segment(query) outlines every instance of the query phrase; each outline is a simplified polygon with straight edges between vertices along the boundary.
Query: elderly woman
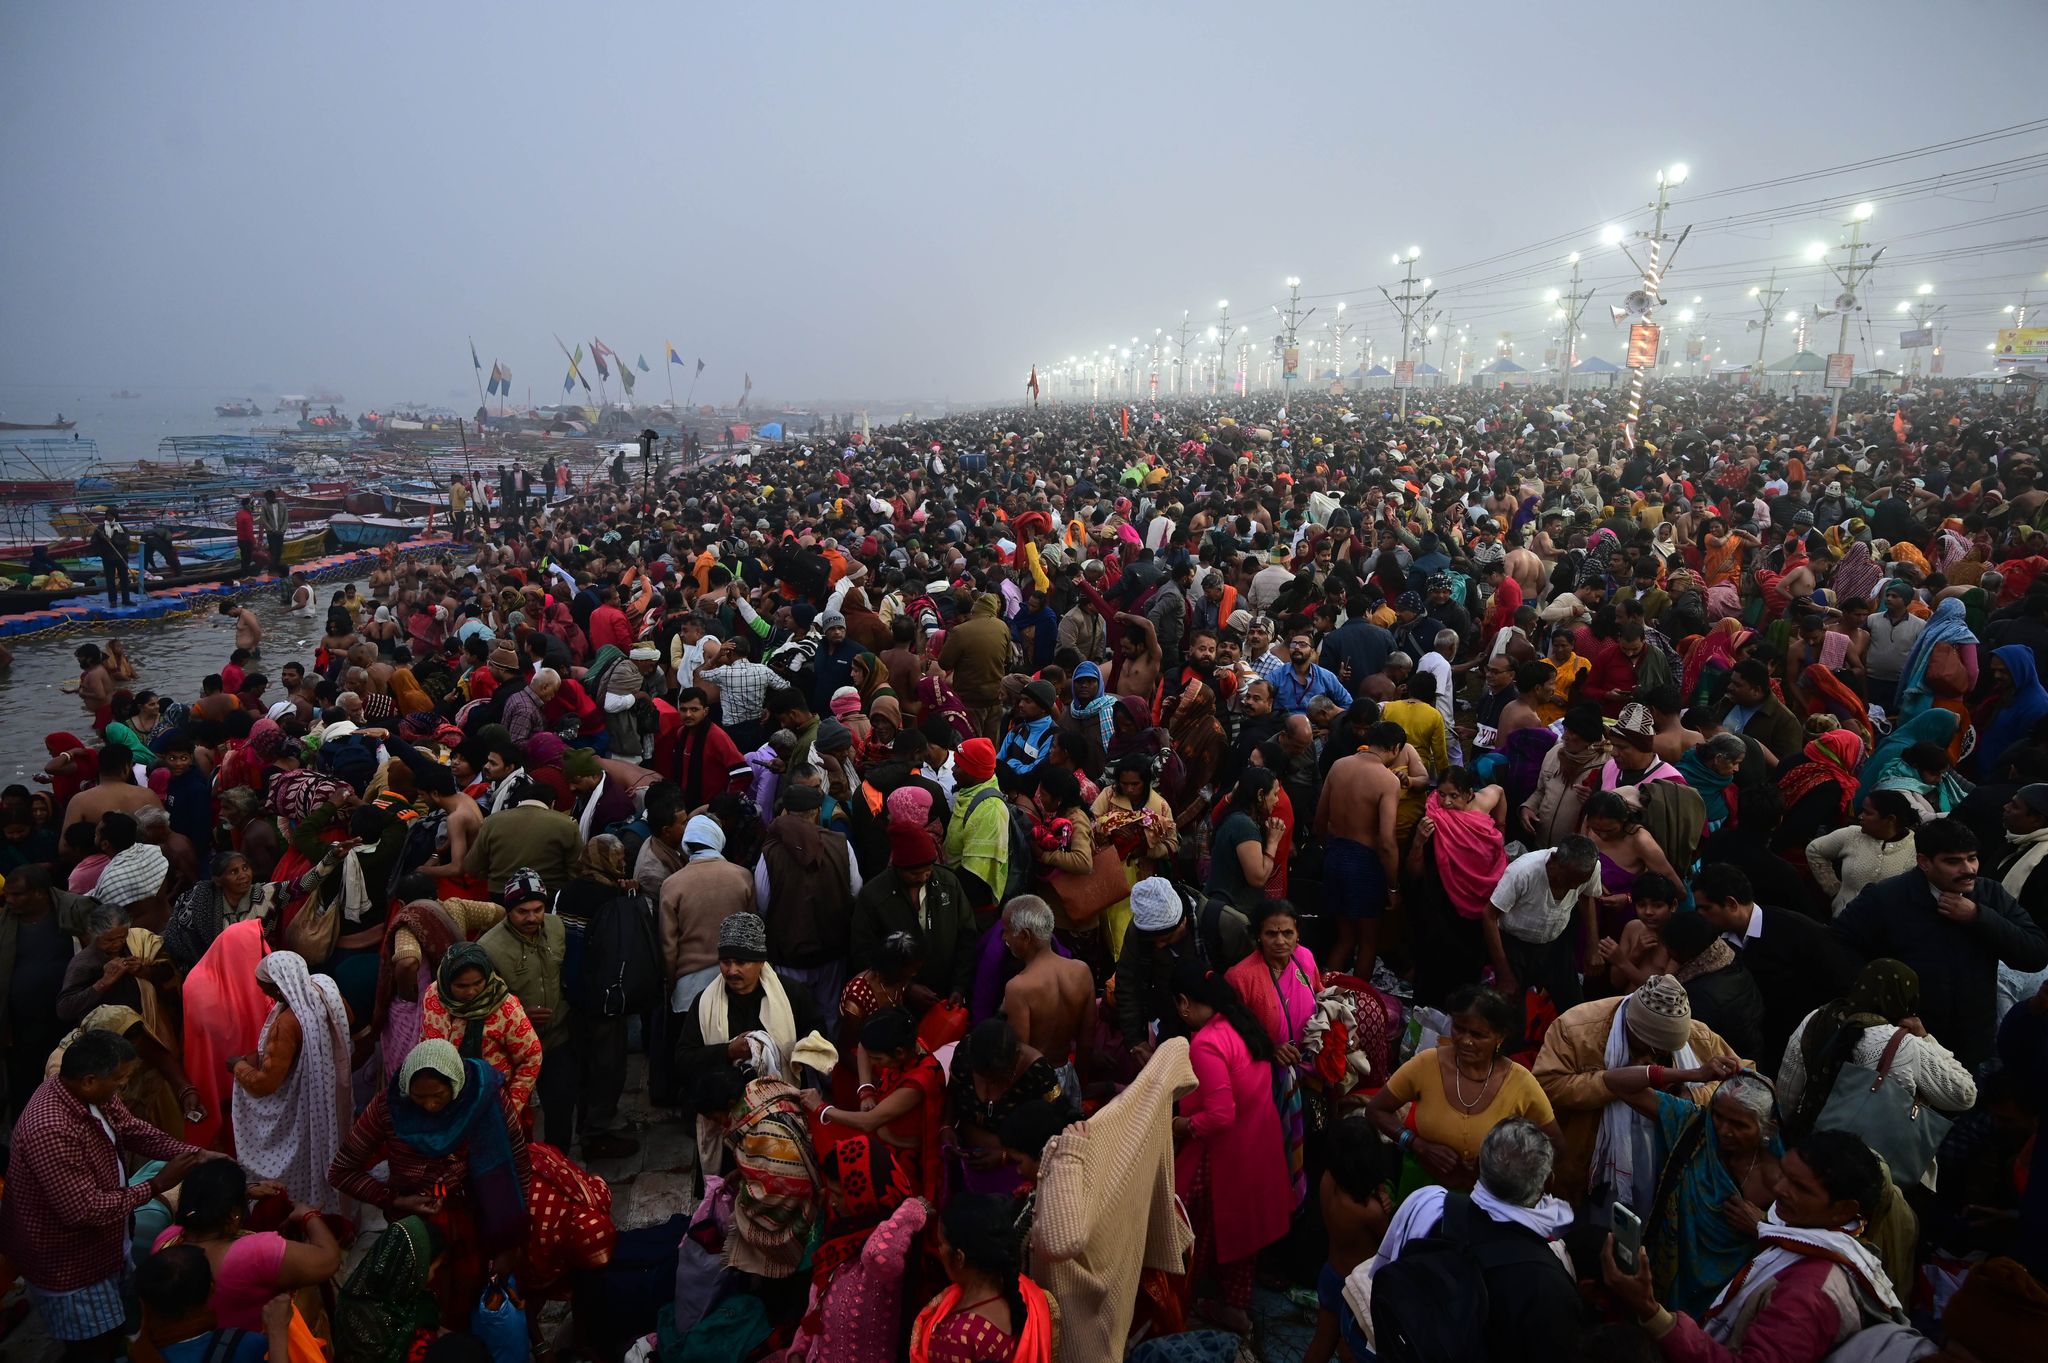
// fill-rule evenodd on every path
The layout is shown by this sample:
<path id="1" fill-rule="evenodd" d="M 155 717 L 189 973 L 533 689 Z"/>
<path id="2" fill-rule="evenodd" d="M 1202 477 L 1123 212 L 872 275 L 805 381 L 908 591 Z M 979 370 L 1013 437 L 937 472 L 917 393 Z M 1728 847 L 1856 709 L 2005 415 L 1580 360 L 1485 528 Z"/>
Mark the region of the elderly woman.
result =
<path id="1" fill-rule="evenodd" d="M 1723 732 L 1685 752 L 1675 764 L 1687 784 L 1699 795 L 1707 811 L 1703 836 L 1719 829 L 1735 812 L 1733 781 L 1743 762 L 1747 750 L 1743 738 L 1738 734 Z"/>
<path id="2" fill-rule="evenodd" d="M 1274 1103 L 1280 1117 L 1282 1139 L 1297 1208 L 1306 1197 L 1304 1165 L 1305 1122 L 1301 1081 L 1309 1066 L 1301 1052 L 1307 1025 L 1316 1012 L 1316 997 L 1324 982 L 1313 956 L 1299 941 L 1299 918 L 1294 906 L 1285 899 L 1266 899 L 1258 905 L 1251 920 L 1257 948 L 1227 971 L 1225 978 L 1264 1029 L 1275 1050 L 1272 1062 Z"/>
<path id="3" fill-rule="evenodd" d="M 463 1059 L 450 1042 L 432 1038 L 417 1045 L 390 1086 L 377 1091 L 356 1121 L 329 1168 L 329 1180 L 341 1193 L 380 1208 L 390 1220 L 419 1215 L 435 1233 L 441 1251 L 432 1280 L 446 1328 L 467 1330 L 484 1281 L 488 1261 L 508 1263 L 526 1241 L 529 1228 L 527 1193 L 531 1178 L 527 1144 L 518 1115 L 496 1070 L 479 1059 Z M 374 1176 L 378 1165 L 388 1166 L 385 1178 Z"/>
<path id="4" fill-rule="evenodd" d="M 225 928 L 252 918 L 272 926 L 288 904 L 311 890 L 316 883 L 339 865 L 340 853 L 331 847 L 320 860 L 293 880 L 257 882 L 249 856 L 237 851 L 216 852 L 208 869 L 208 878 L 193 885 L 179 900 L 166 925 L 163 936 L 166 955 L 185 970 L 197 962 Z"/>
<path id="5" fill-rule="evenodd" d="M 334 1213 L 342 1210 L 340 1197 L 325 1176 L 351 1116 L 349 1020 L 334 980 L 310 974 L 302 957 L 284 950 L 264 957 L 255 968 L 256 983 L 274 1004 L 260 1034 L 257 1053 L 233 1059 L 233 1119 L 238 1159 L 256 1176 L 282 1184 L 294 1201 Z"/>
<path id="6" fill-rule="evenodd" d="M 1666 1163 L 1657 1180 L 1657 1198 L 1646 1219 L 1645 1242 L 1659 1298 L 1675 1311 L 1702 1312 L 1759 1248 L 1756 1231 L 1776 1197 L 1784 1148 L 1780 1137 L 1777 1104 L 1768 1079 L 1746 1071 L 1723 1082 L 1706 1103 L 1645 1087 L 1627 1094 L 1624 1100 L 1657 1123 Z"/>
<path id="7" fill-rule="evenodd" d="M 961 1185 L 969 1192 L 1017 1193 L 1021 1179 L 1005 1158 L 999 1135 L 1005 1118 L 1026 1104 L 1039 1101 L 1058 1102 L 1061 1098 L 1060 1079 L 1053 1063 L 1038 1050 L 1022 1044 L 1007 1020 L 999 1014 L 977 1025 L 956 1050 L 951 1061 L 947 1096 L 952 1128 L 941 1132 L 942 1146 L 959 1148 L 964 1169 Z"/>
<path id="8" fill-rule="evenodd" d="M 486 951 L 477 943 L 461 942 L 448 949 L 420 1007 L 420 1039 L 449 1041 L 465 1059 L 480 1059 L 488 1063 L 505 1081 L 505 1098 L 514 1113 L 525 1113 L 542 1065 L 542 1046 L 518 998 L 512 994 Z"/>

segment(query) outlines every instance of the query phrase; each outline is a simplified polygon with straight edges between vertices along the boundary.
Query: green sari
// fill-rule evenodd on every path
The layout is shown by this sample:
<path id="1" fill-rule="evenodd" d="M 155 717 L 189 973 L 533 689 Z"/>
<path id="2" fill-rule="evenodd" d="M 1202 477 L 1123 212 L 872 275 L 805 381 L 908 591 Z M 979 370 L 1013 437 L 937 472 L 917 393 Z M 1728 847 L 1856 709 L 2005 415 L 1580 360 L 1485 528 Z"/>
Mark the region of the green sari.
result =
<path id="1" fill-rule="evenodd" d="M 421 1218 L 410 1215 L 391 1224 L 349 1278 L 340 1293 L 333 1320 L 336 1363 L 405 1363 L 420 1332 L 430 1338 L 439 1332 L 441 1311 L 428 1285 L 433 1253 L 429 1229 Z"/>

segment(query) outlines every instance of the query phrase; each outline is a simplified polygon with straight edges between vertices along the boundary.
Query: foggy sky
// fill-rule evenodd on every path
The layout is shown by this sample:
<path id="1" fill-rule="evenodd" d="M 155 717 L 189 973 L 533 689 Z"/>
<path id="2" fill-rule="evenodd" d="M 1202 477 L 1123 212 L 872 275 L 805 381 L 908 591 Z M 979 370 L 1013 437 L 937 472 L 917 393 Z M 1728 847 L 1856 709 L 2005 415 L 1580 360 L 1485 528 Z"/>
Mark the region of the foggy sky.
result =
<path id="1" fill-rule="evenodd" d="M 1648 203 L 1657 166 L 1690 165 L 1673 226 L 2048 151 L 2042 133 L 1686 208 L 1685 196 L 2011 126 L 2036 111 L 2048 7 L 2034 2 L 1531 3 L 660 5 L 626 3 L 15 3 L 0 11 L 4 252 L 0 252 L 0 381 L 239 392 L 334 385 L 358 408 L 409 397 L 442 402 L 471 383 L 467 339 L 514 370 L 517 396 L 553 401 L 565 369 L 552 335 L 648 358 L 640 396 L 663 396 L 662 344 L 709 363 L 697 400 L 730 403 L 751 371 L 757 400 L 1012 397 L 1030 365 L 1212 314 L 1221 297 L 1238 317 L 1266 312 L 1295 273 L 1311 297 L 1391 283 L 1390 254 L 1418 244 L 1456 319 L 1535 340 L 1547 324 L 1539 296 L 1566 271 L 1535 269 L 1585 239 L 1460 275 L 1450 267 L 1621 216 Z M 1745 290 L 1780 256 L 1788 306 L 1831 297 L 1797 251 L 1839 231 L 1834 211 L 1695 238 L 1679 257 L 1666 297 L 1701 295 L 1742 360 Z M 1898 255 L 2048 235 L 2048 174 L 2031 169 L 2002 184 L 1880 207 L 1868 234 Z M 1957 373 L 2030 278 L 2048 304 L 2048 246 L 1877 273 L 1872 331 L 1885 346 L 1892 303 L 1923 281 L 1938 286 Z M 1343 293 L 1367 330 L 1389 333 L 1376 293 Z M 1616 355 L 1602 288 L 1585 351 Z M 1520 269 L 1527 276 L 1456 292 L 1458 282 Z M 1588 275 L 1618 273 L 1612 251 L 1587 261 Z"/>

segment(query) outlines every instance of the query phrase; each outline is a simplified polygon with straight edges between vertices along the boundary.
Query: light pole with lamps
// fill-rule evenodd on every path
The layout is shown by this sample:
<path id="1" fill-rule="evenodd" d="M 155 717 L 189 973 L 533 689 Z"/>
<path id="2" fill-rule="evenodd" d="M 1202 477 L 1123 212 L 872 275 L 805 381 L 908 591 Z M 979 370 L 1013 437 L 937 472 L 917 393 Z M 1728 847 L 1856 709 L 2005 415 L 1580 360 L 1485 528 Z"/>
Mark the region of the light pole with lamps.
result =
<path id="1" fill-rule="evenodd" d="M 1228 299 L 1219 300 L 1219 324 L 1211 328 L 1210 338 L 1219 342 L 1215 375 L 1212 380 L 1212 396 L 1216 392 L 1227 362 L 1227 350 L 1230 339 L 1236 329 L 1230 324 Z"/>
<path id="2" fill-rule="evenodd" d="M 1402 318 L 1402 341 L 1401 364 L 1408 363 L 1415 317 L 1420 310 L 1435 294 L 1428 279 L 1420 280 L 1421 292 L 1417 290 L 1417 281 L 1414 273 L 1415 263 L 1420 258 L 1420 248 L 1412 245 L 1406 253 L 1393 255 L 1393 264 L 1404 267 L 1401 295 L 1390 294 L 1383 286 L 1380 291 Z M 1408 386 L 1400 386 L 1398 421 L 1404 425 L 1408 400 Z"/>

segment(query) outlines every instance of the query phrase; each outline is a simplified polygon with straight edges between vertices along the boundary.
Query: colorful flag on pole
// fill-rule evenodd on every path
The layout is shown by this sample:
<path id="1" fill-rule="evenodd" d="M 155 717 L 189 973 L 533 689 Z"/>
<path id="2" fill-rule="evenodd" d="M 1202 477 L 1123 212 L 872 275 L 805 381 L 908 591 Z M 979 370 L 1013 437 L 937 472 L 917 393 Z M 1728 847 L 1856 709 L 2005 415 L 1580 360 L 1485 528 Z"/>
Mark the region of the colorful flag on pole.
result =
<path id="1" fill-rule="evenodd" d="M 481 363 L 472 337 L 469 342 L 472 353 L 473 367 L 480 373 L 482 369 Z"/>
<path id="2" fill-rule="evenodd" d="M 1027 389 L 1034 403 L 1039 399 L 1040 386 L 1037 378 L 1034 364 L 1031 368 Z"/>
<path id="3" fill-rule="evenodd" d="M 700 358 L 696 361 L 695 374 L 700 376 L 706 366 L 705 362 Z"/>
<path id="4" fill-rule="evenodd" d="M 618 369 L 618 376 L 629 397 L 633 392 L 635 379 L 631 368 L 622 362 Z"/>
<path id="5" fill-rule="evenodd" d="M 743 409 L 746 405 L 751 391 L 751 376 L 748 372 L 744 377 L 743 395 L 736 406 Z"/>
<path id="6" fill-rule="evenodd" d="M 592 358 L 601 380 L 609 378 L 610 376 L 605 357 L 605 348 L 600 341 L 593 339 Z"/>
<path id="7" fill-rule="evenodd" d="M 650 367 L 644 356 L 644 353 L 640 353 L 637 357 L 637 367 L 640 372 L 645 373 L 651 372 Z"/>
<path id="8" fill-rule="evenodd" d="M 676 350 L 671 342 L 666 344 L 668 363 L 681 366 L 685 363 Z"/>
<path id="9" fill-rule="evenodd" d="M 499 364 L 494 361 L 489 377 L 486 391 L 488 395 L 496 395 L 499 391 L 501 380 L 501 369 Z"/>
<path id="10" fill-rule="evenodd" d="M 563 390 L 565 393 L 572 392 L 575 384 L 576 372 L 572 364 L 571 369 L 565 375 Z"/>

